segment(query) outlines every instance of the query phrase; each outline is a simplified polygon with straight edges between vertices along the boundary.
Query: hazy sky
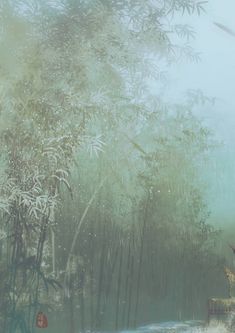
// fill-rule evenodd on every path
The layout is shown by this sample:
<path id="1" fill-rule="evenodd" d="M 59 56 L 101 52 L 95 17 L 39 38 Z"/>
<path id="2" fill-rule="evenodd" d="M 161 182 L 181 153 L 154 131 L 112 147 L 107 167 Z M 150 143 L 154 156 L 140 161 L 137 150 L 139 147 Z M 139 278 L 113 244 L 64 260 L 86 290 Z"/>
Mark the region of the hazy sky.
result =
<path id="1" fill-rule="evenodd" d="M 235 0 L 210 0 L 206 8 L 208 13 L 200 16 L 201 17 L 192 16 L 187 19 L 187 22 L 193 26 L 196 32 L 196 38 L 193 44 L 194 48 L 201 53 L 201 62 L 196 64 L 188 63 L 182 63 L 173 71 L 172 75 L 180 90 L 182 91 L 188 88 L 201 88 L 207 95 L 214 96 L 220 99 L 225 103 L 233 103 L 233 98 L 235 91 L 234 87 L 235 79 L 235 38 L 227 34 L 214 25 L 213 22 L 219 22 L 229 27 L 235 31 Z M 183 17 L 182 22 L 186 19 Z"/>
<path id="2" fill-rule="evenodd" d="M 215 152 L 205 170 L 207 180 L 209 184 L 208 201 L 211 212 L 211 219 L 212 223 L 235 223 L 235 38 L 216 27 L 212 22 L 218 22 L 227 26 L 231 29 L 235 31 L 235 0 L 210 0 L 206 7 L 207 13 L 197 17 L 190 17 L 185 20 L 193 26 L 196 32 L 196 38 L 192 46 L 201 53 L 201 62 L 193 64 L 183 62 L 171 69 L 171 76 L 169 92 L 179 96 L 187 89 L 201 89 L 206 95 L 217 98 L 216 105 L 205 110 L 198 110 L 199 114 L 202 115 L 208 125 L 212 128 L 215 133 L 216 137 L 224 143 L 222 148 Z M 183 16 L 181 24 L 185 19 Z"/>

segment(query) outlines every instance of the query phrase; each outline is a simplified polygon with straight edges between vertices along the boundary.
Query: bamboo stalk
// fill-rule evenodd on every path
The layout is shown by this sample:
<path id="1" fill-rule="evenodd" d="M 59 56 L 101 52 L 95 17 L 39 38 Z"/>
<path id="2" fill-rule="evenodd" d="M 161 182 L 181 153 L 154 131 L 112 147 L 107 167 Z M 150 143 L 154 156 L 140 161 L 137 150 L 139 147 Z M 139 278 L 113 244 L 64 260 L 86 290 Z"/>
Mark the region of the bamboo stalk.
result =
<path id="1" fill-rule="evenodd" d="M 65 275 L 65 279 L 64 284 L 66 284 L 66 279 L 68 274 L 69 268 L 69 264 L 72 257 L 77 240 L 80 233 L 81 228 L 89 210 L 96 196 L 102 187 L 106 180 L 106 178 L 104 178 L 94 192 L 89 201 L 82 215 L 80 220 L 78 221 L 76 229 L 72 242 L 66 265 Z"/>
<path id="2" fill-rule="evenodd" d="M 105 230 L 105 222 L 103 225 L 103 232 L 102 236 L 103 236 L 102 248 L 100 256 L 100 269 L 99 274 L 98 293 L 97 297 L 96 316 L 96 328 L 100 329 L 101 319 L 101 301 L 102 291 L 104 279 L 104 270 L 105 256 L 106 250 L 105 252 L 106 247 Z"/>
<path id="3" fill-rule="evenodd" d="M 56 273 L 55 258 L 55 233 L 52 227 L 51 229 L 51 239 L 52 255 L 52 274 L 55 275 Z"/>
<path id="4" fill-rule="evenodd" d="M 147 213 L 148 209 L 149 195 L 148 196 L 147 201 L 145 206 L 144 219 L 142 228 L 140 250 L 139 263 L 137 279 L 136 299 L 135 309 L 134 322 L 134 327 L 136 327 L 137 323 L 138 309 L 139 303 L 140 285 L 142 269 L 143 258 L 144 248 L 144 242 L 146 229 L 147 221 Z"/>
<path id="5" fill-rule="evenodd" d="M 120 248 L 120 258 L 119 265 L 118 282 L 117 296 L 116 305 L 116 314 L 115 329 L 118 330 L 119 324 L 119 319 L 120 301 L 121 288 L 122 278 L 122 270 L 123 252 L 123 246 L 121 241 Z"/>
<path id="6" fill-rule="evenodd" d="M 126 312 L 127 303 L 128 291 L 128 287 L 130 276 L 130 265 L 131 253 L 131 249 L 130 234 L 128 237 L 129 242 L 128 246 L 128 250 L 126 266 L 126 275 L 125 284 L 124 299 L 124 303 L 122 317 L 122 321 L 123 329 L 125 326 L 125 318 L 127 311 Z"/>
<path id="7" fill-rule="evenodd" d="M 91 245 L 90 250 L 91 248 L 90 259 L 90 328 L 91 332 L 93 331 L 94 321 L 94 225 L 95 224 L 91 223 L 90 232 L 90 241 Z"/>

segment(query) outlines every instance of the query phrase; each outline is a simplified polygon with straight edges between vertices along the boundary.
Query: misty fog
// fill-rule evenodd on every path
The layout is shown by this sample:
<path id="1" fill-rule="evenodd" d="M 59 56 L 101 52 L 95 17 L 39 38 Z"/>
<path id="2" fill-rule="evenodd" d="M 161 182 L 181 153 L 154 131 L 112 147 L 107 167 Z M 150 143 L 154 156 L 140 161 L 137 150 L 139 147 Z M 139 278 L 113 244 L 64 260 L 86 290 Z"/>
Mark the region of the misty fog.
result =
<path id="1" fill-rule="evenodd" d="M 222 145 L 215 154 L 211 158 L 212 168 L 210 163 L 205 175 L 208 180 L 209 187 L 208 192 L 208 201 L 211 212 L 211 223 L 215 223 L 222 227 L 234 222 L 235 216 L 235 207 L 234 203 L 235 187 L 235 147 L 234 143 L 235 139 L 235 105 L 234 98 L 235 64 L 234 60 L 235 50 L 235 38 L 218 28 L 213 22 L 217 22 L 225 25 L 235 31 L 234 15 L 235 7 L 234 1 L 230 0 L 222 1 L 216 0 L 209 2 L 206 6 L 206 14 L 199 17 L 188 18 L 188 23 L 194 27 L 196 33 L 194 42 L 192 43 L 194 47 L 200 54 L 201 60 L 197 63 L 188 63 L 182 62 L 172 68 L 167 91 L 167 97 L 180 99 L 187 89 L 200 89 L 206 95 L 216 99 L 215 105 L 210 108 L 207 107 L 197 111 L 199 115 L 212 130 L 215 136 Z"/>
<path id="2" fill-rule="evenodd" d="M 169 332 L 231 332 L 235 325 L 235 119 L 235 4 L 233 0 L 15 0 L 0 0 L 0 248 L 0 333 L 35 333 L 42 330 L 52 333 L 119 332 L 165 333 Z"/>

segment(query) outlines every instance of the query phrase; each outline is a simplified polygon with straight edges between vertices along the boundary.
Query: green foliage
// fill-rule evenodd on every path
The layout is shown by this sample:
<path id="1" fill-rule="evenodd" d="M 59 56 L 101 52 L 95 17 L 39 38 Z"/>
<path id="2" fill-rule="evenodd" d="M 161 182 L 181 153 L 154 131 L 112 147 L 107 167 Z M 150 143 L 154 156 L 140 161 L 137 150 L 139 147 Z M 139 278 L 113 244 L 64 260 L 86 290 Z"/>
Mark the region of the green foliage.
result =
<path id="1" fill-rule="evenodd" d="M 194 0 L 166 0 L 158 1 L 126 0 L 112 1 L 100 0 L 11 1 L 3 0 L 0 5 L 2 50 L 0 54 L 1 67 L 0 94 L 1 184 L 0 188 L 1 230 L 4 253 L 7 259 L 1 262 L 5 278 L 0 281 L 1 304 L 5 317 L 2 325 L 7 333 L 13 333 L 17 324 L 22 331 L 31 329 L 36 310 L 43 304 L 59 309 L 66 305 L 70 310 L 71 331 L 73 327 L 73 303 L 78 306 L 82 331 L 85 327 L 85 308 L 89 302 L 90 321 L 87 325 L 90 329 L 105 327 L 102 315 L 108 317 L 114 306 L 116 328 L 135 325 L 138 315 L 138 297 L 159 299 L 164 303 L 174 292 L 175 283 L 171 277 L 165 285 L 164 280 L 168 275 L 181 277 L 183 269 L 190 270 L 190 258 L 194 258 L 195 265 L 194 274 L 200 269 L 209 277 L 207 266 L 210 262 L 214 273 L 222 267 L 221 257 L 213 258 L 217 232 L 207 224 L 207 211 L 204 201 L 198 166 L 213 145 L 209 132 L 193 114 L 192 108 L 209 101 L 199 92 L 189 92 L 187 101 L 178 105 L 164 104 L 161 98 L 151 98 L 148 89 L 148 82 L 162 77 L 161 62 L 171 63 L 183 57 L 197 62 L 200 56 L 189 46 L 195 32 L 188 25 L 176 23 L 170 19 L 176 14 L 202 14 L 206 2 Z M 188 308 L 184 301 L 185 293 L 195 297 L 196 289 L 190 284 L 184 289 L 180 283 L 181 293 L 177 300 L 185 312 Z M 202 300 L 207 285 L 201 280 L 198 286 Z M 63 299 L 62 283 L 65 279 L 69 298 Z M 143 271 L 147 277 L 148 283 L 143 283 Z M 171 246 L 175 254 L 171 258 Z M 196 280 L 188 273 L 188 279 Z M 32 310 L 28 316 L 26 309 Z M 182 269 L 177 268 L 182 262 Z"/>

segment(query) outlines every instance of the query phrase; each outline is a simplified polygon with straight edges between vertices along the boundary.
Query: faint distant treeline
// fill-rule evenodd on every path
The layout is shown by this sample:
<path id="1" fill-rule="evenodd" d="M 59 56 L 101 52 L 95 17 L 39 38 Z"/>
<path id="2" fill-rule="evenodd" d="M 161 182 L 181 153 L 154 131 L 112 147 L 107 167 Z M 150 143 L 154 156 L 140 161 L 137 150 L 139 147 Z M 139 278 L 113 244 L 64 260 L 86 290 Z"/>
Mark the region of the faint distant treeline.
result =
<path id="1" fill-rule="evenodd" d="M 73 333 L 77 330 L 133 327 L 143 322 L 167 318 L 201 316 L 207 295 L 218 294 L 223 283 L 222 272 L 223 260 L 216 253 L 217 232 L 207 224 L 207 209 L 205 205 L 200 170 L 214 143 L 209 132 L 191 110 L 210 102 L 201 92 L 192 92 L 179 104 L 166 103 L 158 93 L 154 96 L 150 93 L 149 82 L 165 83 L 165 75 L 161 67 L 180 59 L 198 60 L 199 56 L 189 44 L 195 34 L 189 25 L 176 24 L 170 19 L 176 14 L 203 14 L 205 2 L 198 0 L 153 1 L 149 0 L 91 1 L 79 0 L 37 1 L 5 0 L 0 2 L 1 33 L 0 68 L 1 79 L 0 90 L 0 141 L 1 151 L 0 176 L 1 251 L 0 258 L 0 326 L 5 333 L 33 333 L 38 312 L 48 313 L 50 328 L 66 325 L 62 332 L 69 330 Z"/>
<path id="2" fill-rule="evenodd" d="M 206 318 L 206 300 L 212 296 L 226 296 L 226 282 L 223 274 L 224 260 L 217 252 L 217 243 L 221 234 L 206 224 L 207 213 L 199 190 L 190 184 L 190 179 L 182 190 L 182 183 L 178 183 L 176 178 L 170 185 L 167 178 L 158 180 L 156 184 L 153 180 L 151 191 L 142 192 L 143 196 L 138 204 L 131 200 L 123 188 L 119 190 L 114 176 L 100 192 L 94 205 L 90 209 L 78 238 L 76 247 L 74 251 L 71 264 L 70 285 L 71 291 L 66 303 L 65 318 L 70 318 L 73 327 L 78 327 L 82 330 L 87 329 L 123 329 L 137 326 L 146 322 L 174 319 Z M 58 218 L 58 228 L 56 252 L 57 271 L 65 266 L 76 226 L 86 205 L 78 204 L 79 200 L 76 194 L 74 200 L 64 204 L 61 214 Z M 89 191 L 98 182 L 94 181 L 90 184 L 88 179 L 84 180 L 85 174 L 83 170 L 75 183 L 82 192 Z M 108 164 L 102 163 L 95 168 L 101 168 L 98 174 L 105 173 Z M 61 271 L 61 277 L 65 274 Z"/>

